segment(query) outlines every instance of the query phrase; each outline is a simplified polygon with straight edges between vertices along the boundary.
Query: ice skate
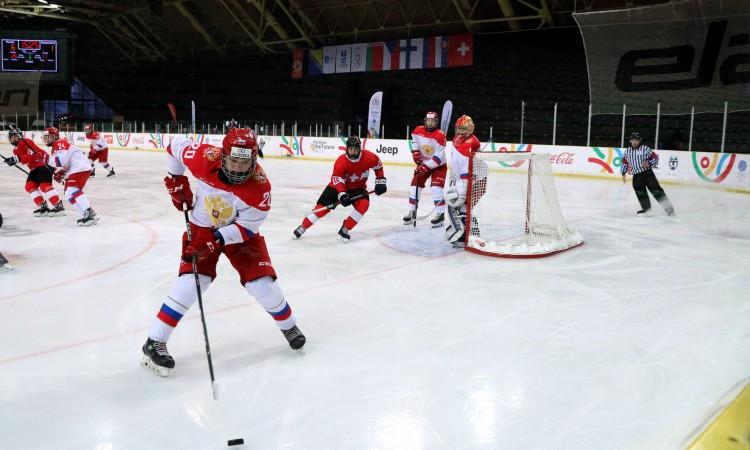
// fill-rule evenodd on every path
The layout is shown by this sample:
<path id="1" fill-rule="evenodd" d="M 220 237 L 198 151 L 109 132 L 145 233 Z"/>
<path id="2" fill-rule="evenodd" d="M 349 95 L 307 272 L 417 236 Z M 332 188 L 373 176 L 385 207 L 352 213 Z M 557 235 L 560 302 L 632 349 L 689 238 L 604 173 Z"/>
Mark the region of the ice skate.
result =
<path id="1" fill-rule="evenodd" d="M 90 226 L 94 225 L 100 220 L 92 208 L 88 208 L 84 213 L 84 216 L 76 221 L 79 226 Z"/>
<path id="2" fill-rule="evenodd" d="M 115 173 L 114 169 L 111 169 L 106 177 L 107 178 L 115 177 L 116 174 Z"/>
<path id="3" fill-rule="evenodd" d="M 444 224 L 445 214 L 443 213 L 437 213 L 430 222 L 432 227 L 432 228 L 436 228 L 440 227 Z"/>
<path id="4" fill-rule="evenodd" d="M 50 211 L 46 202 L 47 201 L 43 202 L 39 208 L 33 211 L 33 215 L 36 217 L 43 217 L 48 215 L 49 211 Z"/>
<path id="5" fill-rule="evenodd" d="M 306 230 L 302 225 L 300 225 L 293 231 L 294 239 L 299 239 L 303 235 Z"/>
<path id="6" fill-rule="evenodd" d="M 412 212 L 408 212 L 403 218 L 403 225 L 409 225 L 413 224 L 415 218 Z"/>
<path id="7" fill-rule="evenodd" d="M 145 368 L 162 377 L 168 377 L 170 369 L 174 368 L 175 364 L 174 360 L 168 351 L 165 342 L 155 341 L 148 337 L 146 343 L 142 346 L 143 355 L 140 364 Z"/>
<path id="8" fill-rule="evenodd" d="M 59 216 L 63 216 L 66 214 L 65 211 L 62 201 L 61 201 L 53 208 L 48 210 L 48 211 L 47 215 L 51 217 Z"/>
<path id="9" fill-rule="evenodd" d="M 281 330 L 287 340 L 291 348 L 295 350 L 299 350 L 305 345 L 306 341 L 305 337 L 296 325 L 290 329 L 286 330 Z"/>
<path id="10" fill-rule="evenodd" d="M 338 240 L 347 244 L 350 240 L 349 230 L 344 226 L 342 226 L 338 232 Z"/>

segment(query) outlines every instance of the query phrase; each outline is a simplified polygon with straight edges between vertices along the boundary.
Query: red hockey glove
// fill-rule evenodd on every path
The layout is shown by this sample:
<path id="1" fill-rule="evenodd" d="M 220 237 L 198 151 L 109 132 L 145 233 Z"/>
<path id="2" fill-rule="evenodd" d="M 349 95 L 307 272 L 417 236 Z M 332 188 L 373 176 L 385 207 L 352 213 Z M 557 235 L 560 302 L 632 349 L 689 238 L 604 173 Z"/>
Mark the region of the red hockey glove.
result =
<path id="1" fill-rule="evenodd" d="M 59 170 L 55 172 L 53 176 L 54 180 L 59 183 L 62 183 L 65 177 L 65 171 L 61 170 Z"/>
<path id="2" fill-rule="evenodd" d="M 202 245 L 196 247 L 189 243 L 185 248 L 182 255 L 182 259 L 187 262 L 192 262 L 192 258 L 195 257 L 197 263 L 203 260 L 208 256 L 221 248 L 221 242 L 217 239 L 207 242 Z"/>
<path id="3" fill-rule="evenodd" d="M 88 157 L 89 160 L 93 160 L 96 156 L 97 152 L 93 148 L 89 150 Z"/>
<path id="4" fill-rule="evenodd" d="M 171 197 L 173 204 L 179 211 L 183 211 L 183 204 L 187 205 L 188 209 L 192 209 L 193 201 L 193 194 L 190 188 L 189 181 L 187 177 L 183 175 L 175 175 L 171 177 L 165 177 L 164 182 L 167 189 Z"/>
<path id="5" fill-rule="evenodd" d="M 412 153 L 413 159 L 416 165 L 417 164 L 421 164 L 422 160 L 422 156 L 420 151 L 416 150 L 413 150 Z"/>
<path id="6" fill-rule="evenodd" d="M 415 173 L 419 175 L 428 173 L 430 170 L 430 168 L 423 164 L 419 164 L 421 165 L 418 165 L 415 171 Z"/>

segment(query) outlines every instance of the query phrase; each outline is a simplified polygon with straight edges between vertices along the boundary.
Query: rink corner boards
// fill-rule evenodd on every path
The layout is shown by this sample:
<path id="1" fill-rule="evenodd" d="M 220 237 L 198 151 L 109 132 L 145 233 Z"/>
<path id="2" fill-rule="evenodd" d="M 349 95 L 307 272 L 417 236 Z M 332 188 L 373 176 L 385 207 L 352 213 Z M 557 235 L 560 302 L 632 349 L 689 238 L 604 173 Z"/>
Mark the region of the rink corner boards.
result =
<path id="1" fill-rule="evenodd" d="M 750 383 L 747 383 L 737 397 L 733 400 L 710 421 L 695 439 L 687 448 L 687 450 L 750 450 Z"/>

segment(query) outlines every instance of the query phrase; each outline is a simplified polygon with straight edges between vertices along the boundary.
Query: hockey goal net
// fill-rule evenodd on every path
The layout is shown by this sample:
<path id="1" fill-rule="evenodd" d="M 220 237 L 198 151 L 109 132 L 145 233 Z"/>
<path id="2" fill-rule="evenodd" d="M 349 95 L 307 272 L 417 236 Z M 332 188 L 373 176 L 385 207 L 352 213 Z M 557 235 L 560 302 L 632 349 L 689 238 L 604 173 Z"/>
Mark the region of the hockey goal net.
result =
<path id="1" fill-rule="evenodd" d="M 473 252 L 497 257 L 539 257 L 554 254 L 581 245 L 584 240 L 577 231 L 565 223 L 560 208 L 552 174 L 549 154 L 528 152 L 480 152 L 473 153 L 469 166 L 469 180 L 473 180 L 468 189 L 467 197 L 466 238 L 466 249 Z"/>

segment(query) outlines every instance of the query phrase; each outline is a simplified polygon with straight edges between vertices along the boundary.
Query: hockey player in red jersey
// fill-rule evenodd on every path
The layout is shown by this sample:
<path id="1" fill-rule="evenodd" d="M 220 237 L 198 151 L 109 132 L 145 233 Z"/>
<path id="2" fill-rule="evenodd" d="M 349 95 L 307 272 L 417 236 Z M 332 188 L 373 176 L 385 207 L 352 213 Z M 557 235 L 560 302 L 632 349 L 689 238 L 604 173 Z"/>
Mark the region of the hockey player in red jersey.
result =
<path id="1" fill-rule="evenodd" d="M 55 169 L 54 179 L 59 182 L 65 182 L 64 195 L 70 204 L 76 207 L 83 216 L 76 222 L 80 226 L 90 226 L 96 224 L 99 220 L 83 190 L 90 175 L 89 164 L 82 150 L 72 144 L 66 139 L 60 137 L 58 129 L 54 127 L 47 127 L 42 134 L 42 140 L 51 150 L 51 156 L 50 161 Z"/>
<path id="2" fill-rule="evenodd" d="M 52 183 L 53 171 L 49 166 L 49 154 L 39 147 L 30 139 L 25 139 L 21 130 L 13 127 L 8 134 L 9 143 L 14 146 L 13 156 L 4 160 L 10 166 L 20 163 L 26 165 L 30 171 L 26 180 L 25 189 L 31 196 L 38 209 L 33 212 L 34 216 L 56 216 L 65 215 L 63 204 Z"/>
<path id="3" fill-rule="evenodd" d="M 416 211 L 421 192 L 425 186 L 427 179 L 431 178 L 431 188 L 435 210 L 435 215 L 431 221 L 433 228 L 442 226 L 444 219 L 445 205 L 443 189 L 447 171 L 445 152 L 446 138 L 444 133 L 438 128 L 440 118 L 436 112 L 428 112 L 424 119 L 424 125 L 416 127 L 412 133 L 412 154 L 416 167 L 411 183 L 409 199 L 409 211 L 403 218 L 404 225 L 412 224 L 416 218 Z"/>
<path id="4" fill-rule="evenodd" d="M 361 142 L 358 136 L 350 136 L 346 142 L 346 152 L 336 159 L 331 180 L 319 198 L 313 211 L 308 214 L 293 232 L 295 238 L 299 238 L 319 219 L 325 216 L 339 204 L 345 207 L 353 205 L 354 210 L 344 221 L 338 233 L 338 239 L 344 242 L 349 242 L 350 238 L 349 231 L 353 229 L 362 218 L 369 207 L 369 197 L 367 189 L 367 185 L 370 169 L 374 170 L 376 178 L 375 183 L 375 195 L 383 195 L 387 190 L 386 181 L 381 161 L 377 155 L 361 148 Z"/>
<path id="5" fill-rule="evenodd" d="M 108 147 L 106 142 L 102 136 L 95 130 L 92 124 L 87 124 L 84 128 L 86 138 L 90 140 L 90 149 L 88 154 L 88 158 L 91 163 L 91 169 L 90 176 L 95 177 L 95 161 L 99 160 L 99 164 L 108 172 L 107 178 L 116 176 L 115 175 L 114 167 L 108 162 Z"/>
<path id="6" fill-rule="evenodd" d="M 455 133 L 452 143 L 450 166 L 450 184 L 445 193 L 445 200 L 448 207 L 449 224 L 446 230 L 446 239 L 457 247 L 462 247 L 465 239 L 466 202 L 469 178 L 469 160 L 480 147 L 480 142 L 473 133 L 475 128 L 474 122 L 470 116 L 464 115 L 457 119 L 455 126 Z M 472 189 L 484 189 L 484 184 L 473 181 Z M 473 197 L 475 202 L 485 193 L 475 191 Z M 486 179 L 486 168 L 484 174 Z"/>
<path id="7" fill-rule="evenodd" d="M 240 282 L 249 294 L 254 297 L 275 321 L 291 348 L 297 350 L 303 347 L 307 339 L 296 325 L 296 319 L 281 289 L 264 240 L 259 231 L 271 209 L 271 184 L 262 167 L 256 163 L 258 147 L 254 132 L 249 129 L 235 128 L 224 137 L 221 148 L 193 142 L 181 137 L 174 137 L 168 147 L 167 170 L 169 174 L 164 181 L 175 207 L 182 212 L 184 205 L 191 210 L 190 217 L 191 241 L 187 241 L 187 233 L 183 233 L 181 262 L 178 276 L 151 324 L 143 350 L 142 365 L 160 376 L 166 376 L 176 363 L 165 347 L 175 327 L 198 298 L 192 263 L 195 257 L 201 292 L 205 292 L 216 276 L 216 265 L 221 254 L 225 255 L 239 275 Z M 187 168 L 197 180 L 195 197 L 185 174 Z"/>

